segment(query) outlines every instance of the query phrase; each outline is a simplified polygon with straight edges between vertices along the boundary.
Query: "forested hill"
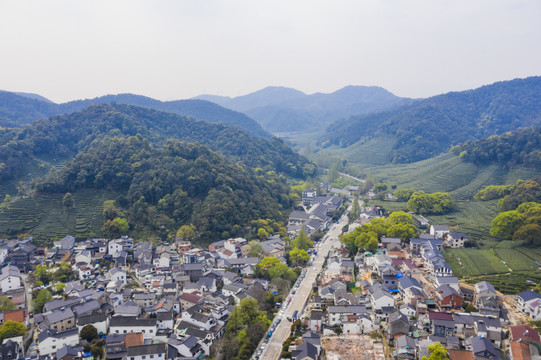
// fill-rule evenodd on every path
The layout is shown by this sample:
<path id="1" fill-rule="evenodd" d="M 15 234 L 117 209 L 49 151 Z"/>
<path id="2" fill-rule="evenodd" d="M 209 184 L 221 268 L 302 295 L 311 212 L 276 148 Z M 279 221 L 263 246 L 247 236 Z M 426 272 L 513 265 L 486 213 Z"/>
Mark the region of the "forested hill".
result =
<path id="1" fill-rule="evenodd" d="M 446 151 L 452 146 L 471 140 L 480 139 L 525 127 L 541 125 L 541 76 L 501 82 L 462 92 L 453 92 L 417 101 L 412 104 L 384 112 L 362 116 L 353 116 L 346 121 L 339 121 L 330 126 L 327 132 L 320 142 L 324 147 L 332 144 L 344 147 L 354 146 L 374 137 L 394 137 L 398 140 L 388 155 L 388 160 L 397 163 L 407 163 L 426 159 Z"/>
<path id="2" fill-rule="evenodd" d="M 37 95 L 19 95 L 15 93 L 0 91 L 0 126 L 9 127 L 22 126 L 38 119 L 42 119 L 51 116 L 79 111 L 93 104 L 110 104 L 115 103 L 139 106 L 157 110 L 170 112 L 180 115 L 190 116 L 196 119 L 238 127 L 255 136 L 266 138 L 271 138 L 258 123 L 244 114 L 222 107 L 212 102 L 200 100 L 181 100 L 164 102 L 143 96 L 130 94 L 109 95 L 85 100 L 79 100 L 61 104 L 56 104 L 43 100 Z"/>
<path id="3" fill-rule="evenodd" d="M 0 180 L 17 179 L 25 163 L 31 158 L 45 155 L 57 158 L 71 158 L 81 151 L 85 151 L 95 139 L 103 135 L 132 136 L 139 134 L 157 144 L 162 144 L 170 138 L 207 145 L 213 150 L 253 168 L 259 168 L 263 171 L 272 171 L 299 178 L 316 175 L 316 168 L 307 159 L 296 153 L 280 139 L 274 138 L 267 140 L 250 136 L 245 132 L 234 127 L 211 123 L 169 113 L 128 105 L 115 104 L 111 105 L 93 105 L 79 112 L 57 116 L 42 120 L 35 121 L 32 125 L 19 129 L 0 129 Z"/>
<path id="4" fill-rule="evenodd" d="M 511 168 L 519 165 L 541 169 L 541 127 L 533 127 L 505 133 L 500 136 L 492 136 L 488 138 L 475 141 L 468 141 L 452 148 L 451 153 L 458 156 L 464 160 L 482 164 L 491 163 L 498 163 L 504 166 Z"/>
<path id="5" fill-rule="evenodd" d="M 157 146 L 140 135 L 126 137 L 104 136 L 95 140 L 60 171 L 51 173 L 48 178 L 35 186 L 37 191 L 58 193 L 75 192 L 81 188 L 107 189 L 118 193 L 123 200 L 118 205 L 110 206 L 106 215 L 111 220 L 117 217 L 127 218 L 132 229 L 165 232 L 171 235 L 182 225 L 193 224 L 201 240 L 208 241 L 242 235 L 245 228 L 252 220 L 265 219 L 284 221 L 283 211 L 291 206 L 288 194 L 288 186 L 276 176 L 257 175 L 252 171 L 231 161 L 201 145 L 169 140 L 162 146 Z M 107 222 L 105 231 L 116 231 Z"/>
<path id="6" fill-rule="evenodd" d="M 232 98 L 209 95 L 202 95 L 196 98 L 212 101 L 222 106 L 245 113 L 260 123 L 267 131 L 276 133 L 289 132 L 312 132 L 316 130 L 322 130 L 332 122 L 341 118 L 346 118 L 354 114 L 363 114 L 388 109 L 411 102 L 411 99 L 399 98 L 381 87 L 371 86 L 347 86 L 332 93 L 317 93 L 309 95 L 295 89 L 271 86 L 249 94 Z"/>

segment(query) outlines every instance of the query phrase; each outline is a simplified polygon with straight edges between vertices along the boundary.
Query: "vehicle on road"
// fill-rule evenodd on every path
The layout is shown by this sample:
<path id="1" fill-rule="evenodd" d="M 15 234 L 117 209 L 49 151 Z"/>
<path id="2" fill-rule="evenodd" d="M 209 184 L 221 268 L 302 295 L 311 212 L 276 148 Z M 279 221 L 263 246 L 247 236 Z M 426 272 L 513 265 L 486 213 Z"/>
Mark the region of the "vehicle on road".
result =
<path id="1" fill-rule="evenodd" d="M 292 322 L 295 322 L 297 318 L 298 314 L 298 310 L 295 310 L 292 316 Z"/>

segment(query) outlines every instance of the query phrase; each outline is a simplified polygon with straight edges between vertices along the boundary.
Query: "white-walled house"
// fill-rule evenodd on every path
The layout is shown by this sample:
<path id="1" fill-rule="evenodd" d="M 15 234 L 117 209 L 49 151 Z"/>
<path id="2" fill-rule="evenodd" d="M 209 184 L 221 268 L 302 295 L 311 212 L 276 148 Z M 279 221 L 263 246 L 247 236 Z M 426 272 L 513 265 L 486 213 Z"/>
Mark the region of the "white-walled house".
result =
<path id="1" fill-rule="evenodd" d="M 113 239 L 115 240 L 110 240 L 108 244 L 108 254 L 110 254 L 113 258 L 117 258 L 120 254 L 123 249 L 123 240 L 121 239 Z"/>
<path id="2" fill-rule="evenodd" d="M 381 289 L 379 289 L 374 292 L 370 294 L 370 299 L 372 304 L 372 308 L 375 310 L 381 310 L 386 307 L 393 307 L 394 305 L 394 298 L 388 292 Z"/>
<path id="3" fill-rule="evenodd" d="M 92 256 L 91 252 L 87 250 L 83 250 L 83 251 L 76 255 L 75 258 L 75 262 L 78 263 L 82 263 L 91 264 L 92 260 Z"/>
<path id="4" fill-rule="evenodd" d="M 120 285 L 126 285 L 127 283 L 127 278 L 126 271 L 120 268 L 116 267 L 113 268 L 108 271 L 108 275 L 109 277 L 112 282 L 115 282 Z"/>
<path id="5" fill-rule="evenodd" d="M 449 227 L 446 225 L 431 225 L 430 230 L 430 234 L 435 236 L 438 239 L 442 239 L 445 234 L 449 233 Z"/>
<path id="6" fill-rule="evenodd" d="M 39 355 L 41 356 L 45 356 L 53 354 L 59 349 L 67 345 L 70 346 L 76 346 L 79 342 L 79 333 L 78 329 L 74 329 L 66 331 L 59 333 L 55 330 L 51 329 L 46 329 L 39 334 L 38 337 L 39 345 L 38 343 Z"/>
<path id="7" fill-rule="evenodd" d="M 532 318 L 535 321 L 541 320 L 541 299 L 537 299 L 533 301 L 528 303 L 528 313 Z"/>
<path id="8" fill-rule="evenodd" d="M 120 316 L 116 317 L 112 317 L 110 321 L 109 328 L 109 334 L 143 333 L 143 339 L 151 339 L 155 337 L 157 332 L 157 320 L 149 318 L 150 319 L 138 319 L 134 317 L 123 317 Z"/>
<path id="9" fill-rule="evenodd" d="M 10 265 L 3 267 L 0 276 L 0 286 L 3 293 L 5 293 L 11 290 L 19 289 L 23 287 L 21 281 L 21 277 L 19 269 L 15 266 Z"/>
<path id="10" fill-rule="evenodd" d="M 6 247 L 2 247 L 1 249 L 0 247 L 0 264 L 3 264 L 7 258 L 9 253 L 8 249 Z"/>
<path id="11" fill-rule="evenodd" d="M 156 344 L 152 344 L 133 346 L 128 347 L 126 360 L 146 360 L 150 359 L 157 360 L 165 360 L 166 356 L 167 343 L 158 343 Z"/>
<path id="12" fill-rule="evenodd" d="M 527 290 L 517 294 L 517 303 L 520 311 L 524 313 L 528 313 L 529 308 L 529 304 L 537 300 L 541 299 L 541 294 L 538 293 L 530 290 Z"/>
<path id="13" fill-rule="evenodd" d="M 94 314 L 83 316 L 77 317 L 77 327 L 79 332 L 87 325 L 91 325 L 95 327 L 99 334 L 107 334 L 108 332 L 109 323 L 108 316 L 104 313 L 97 313 L 99 314 Z"/>

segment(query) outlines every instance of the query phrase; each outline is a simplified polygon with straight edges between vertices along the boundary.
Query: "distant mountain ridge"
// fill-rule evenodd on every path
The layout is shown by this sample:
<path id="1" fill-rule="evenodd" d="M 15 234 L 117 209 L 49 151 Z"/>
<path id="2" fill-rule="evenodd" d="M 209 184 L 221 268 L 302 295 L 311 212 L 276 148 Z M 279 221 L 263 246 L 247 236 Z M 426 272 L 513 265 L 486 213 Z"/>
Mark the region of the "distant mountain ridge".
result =
<path id="1" fill-rule="evenodd" d="M 385 110 L 412 102 L 411 99 L 401 98 L 380 87 L 372 86 L 347 86 L 332 93 L 316 93 L 309 95 L 293 88 L 271 86 L 249 94 L 232 98 L 212 95 L 202 95 L 195 98 L 212 101 L 224 107 L 243 112 L 260 123 L 264 129 L 270 132 L 303 132 L 323 129 L 335 120 L 353 115 Z"/>
<path id="2" fill-rule="evenodd" d="M 266 138 L 271 137 L 258 123 L 244 114 L 220 106 L 212 102 L 194 99 L 170 101 L 161 101 L 140 95 L 128 94 L 108 95 L 92 99 L 78 100 L 60 104 L 53 103 L 37 94 L 19 94 L 10 92 L 0 91 L 0 126 L 15 127 L 30 123 L 35 120 L 41 119 L 56 115 L 79 111 L 93 104 L 110 104 L 115 103 L 145 107 L 151 109 L 169 112 L 215 123 L 222 123 L 226 125 L 235 126 L 246 131 L 251 135 Z"/>
<path id="3" fill-rule="evenodd" d="M 459 92 L 453 92 L 420 100 L 392 110 L 360 116 L 352 116 L 347 120 L 334 123 L 320 140 L 322 146 L 336 145 L 342 148 L 360 146 L 366 141 L 375 137 L 393 136 L 398 140 L 388 155 L 388 161 L 399 163 L 408 163 L 430 158 L 448 150 L 451 146 L 459 144 L 467 140 L 475 140 L 515 130 L 522 127 L 541 126 L 541 76 L 499 82 L 475 89 Z"/>

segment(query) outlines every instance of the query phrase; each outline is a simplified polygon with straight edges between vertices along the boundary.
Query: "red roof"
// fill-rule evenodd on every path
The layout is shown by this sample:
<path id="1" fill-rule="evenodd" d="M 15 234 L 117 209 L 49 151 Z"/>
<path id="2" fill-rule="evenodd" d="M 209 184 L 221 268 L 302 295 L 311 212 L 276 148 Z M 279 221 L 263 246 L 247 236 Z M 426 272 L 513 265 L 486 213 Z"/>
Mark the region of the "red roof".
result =
<path id="1" fill-rule="evenodd" d="M 510 343 L 511 352 L 513 360 L 531 360 L 532 358 L 529 346 L 525 343 L 512 340 Z"/>
<path id="2" fill-rule="evenodd" d="M 527 340 L 540 344 L 541 344 L 541 339 L 539 334 L 536 330 L 529 326 L 525 325 L 519 325 L 515 326 L 511 326 L 511 338 L 516 341 L 522 339 L 522 341 Z"/>
<path id="3" fill-rule="evenodd" d="M 202 298 L 199 295 L 190 293 L 183 293 L 180 297 L 181 300 L 184 300 L 195 304 L 199 302 Z"/>
<path id="4" fill-rule="evenodd" d="M 453 316 L 451 313 L 439 312 L 429 312 L 429 319 L 430 321 L 438 319 L 439 320 L 453 320 Z"/>
<path id="5" fill-rule="evenodd" d="M 20 322 L 24 322 L 28 314 L 27 313 L 26 309 L 18 309 L 20 310 L 15 310 L 7 312 L 4 313 L 4 322 L 11 320 L 12 321 Z"/>

